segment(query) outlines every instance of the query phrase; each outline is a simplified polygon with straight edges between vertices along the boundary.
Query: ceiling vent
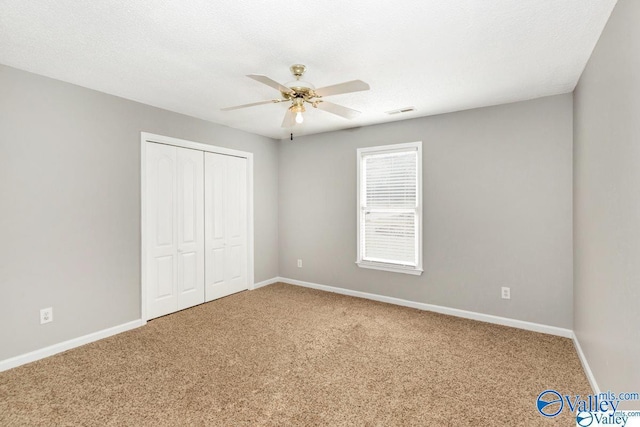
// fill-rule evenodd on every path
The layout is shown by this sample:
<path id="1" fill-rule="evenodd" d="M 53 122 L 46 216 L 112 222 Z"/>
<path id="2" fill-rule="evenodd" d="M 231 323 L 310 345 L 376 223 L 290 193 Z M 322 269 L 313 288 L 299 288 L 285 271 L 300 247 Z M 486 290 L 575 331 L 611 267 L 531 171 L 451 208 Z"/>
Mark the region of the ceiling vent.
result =
<path id="1" fill-rule="evenodd" d="M 392 115 L 411 112 L 416 111 L 415 107 L 405 107 L 400 109 L 388 111 L 385 114 Z"/>

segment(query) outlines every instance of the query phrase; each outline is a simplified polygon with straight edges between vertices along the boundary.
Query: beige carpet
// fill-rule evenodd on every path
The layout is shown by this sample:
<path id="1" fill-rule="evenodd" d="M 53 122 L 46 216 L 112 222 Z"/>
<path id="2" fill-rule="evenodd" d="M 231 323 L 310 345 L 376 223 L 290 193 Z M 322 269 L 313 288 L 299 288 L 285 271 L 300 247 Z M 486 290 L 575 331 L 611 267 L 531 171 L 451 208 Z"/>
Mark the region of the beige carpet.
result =
<path id="1" fill-rule="evenodd" d="M 149 322 L 146 326 L 24 366 L 0 374 L 0 426 L 27 425 L 218 425 L 223 426 L 266 425 L 293 426 L 313 425 L 424 426 L 576 426 L 567 412 L 554 419 L 544 419 L 534 408 L 538 394 L 548 388 L 582 396 L 591 392 L 571 341 L 567 339 L 431 313 L 277 283 L 255 291 L 244 292 Z"/>

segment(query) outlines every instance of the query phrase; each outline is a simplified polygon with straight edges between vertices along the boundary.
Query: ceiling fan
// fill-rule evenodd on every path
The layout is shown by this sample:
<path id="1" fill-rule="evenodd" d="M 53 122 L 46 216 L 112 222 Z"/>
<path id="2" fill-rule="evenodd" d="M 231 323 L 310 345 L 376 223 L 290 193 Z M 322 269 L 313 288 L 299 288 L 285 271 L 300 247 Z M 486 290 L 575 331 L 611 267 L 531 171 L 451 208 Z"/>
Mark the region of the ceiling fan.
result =
<path id="1" fill-rule="evenodd" d="M 248 77 L 271 87 L 279 91 L 282 98 L 223 108 L 222 111 L 228 111 L 272 103 L 291 102 L 291 106 L 288 108 L 281 126 L 287 129 L 301 123 L 305 120 L 302 115 L 305 111 L 305 102 L 311 106 L 351 120 L 359 115 L 359 111 L 326 101 L 322 98 L 327 96 L 369 90 L 369 85 L 361 80 L 354 80 L 317 89 L 312 84 L 301 79 L 306 70 L 306 66 L 301 64 L 294 64 L 289 68 L 296 80 L 283 85 L 266 76 L 257 74 L 249 74 Z"/>

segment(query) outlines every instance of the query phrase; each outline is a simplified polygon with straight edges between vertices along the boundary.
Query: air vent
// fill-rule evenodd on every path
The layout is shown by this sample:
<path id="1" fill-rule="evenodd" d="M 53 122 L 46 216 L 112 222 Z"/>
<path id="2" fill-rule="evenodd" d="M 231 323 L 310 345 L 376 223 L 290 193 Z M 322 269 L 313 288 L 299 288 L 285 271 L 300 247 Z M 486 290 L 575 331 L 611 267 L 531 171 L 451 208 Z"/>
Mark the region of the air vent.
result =
<path id="1" fill-rule="evenodd" d="M 400 109 L 388 111 L 387 110 L 386 114 L 391 115 L 399 114 L 402 113 L 406 113 L 416 111 L 415 107 L 405 107 Z"/>

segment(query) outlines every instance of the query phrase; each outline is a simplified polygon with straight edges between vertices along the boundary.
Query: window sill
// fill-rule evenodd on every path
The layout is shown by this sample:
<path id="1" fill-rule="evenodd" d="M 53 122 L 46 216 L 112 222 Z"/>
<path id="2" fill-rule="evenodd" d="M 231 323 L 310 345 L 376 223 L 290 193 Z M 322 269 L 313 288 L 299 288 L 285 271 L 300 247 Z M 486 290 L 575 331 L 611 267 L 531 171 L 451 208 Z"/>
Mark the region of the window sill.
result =
<path id="1" fill-rule="evenodd" d="M 392 264 L 388 264 L 378 263 L 366 261 L 357 261 L 356 264 L 361 268 L 372 269 L 393 272 L 408 274 L 413 275 L 422 275 L 423 270 L 419 268 L 397 266 Z"/>

